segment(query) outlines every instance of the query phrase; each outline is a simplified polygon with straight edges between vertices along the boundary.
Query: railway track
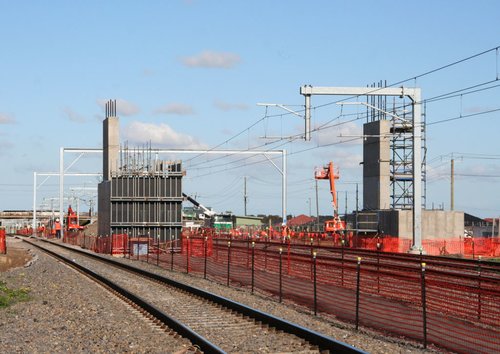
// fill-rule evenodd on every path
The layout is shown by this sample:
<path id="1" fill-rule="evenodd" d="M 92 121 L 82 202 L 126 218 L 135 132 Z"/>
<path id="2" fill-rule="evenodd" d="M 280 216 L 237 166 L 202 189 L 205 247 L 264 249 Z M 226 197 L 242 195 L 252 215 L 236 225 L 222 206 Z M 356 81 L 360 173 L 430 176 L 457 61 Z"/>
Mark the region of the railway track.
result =
<path id="1" fill-rule="evenodd" d="M 210 353 L 241 352 L 289 352 L 312 353 L 324 352 L 341 353 L 363 353 L 363 351 L 308 329 L 203 290 L 186 285 L 156 274 L 91 253 L 45 240 L 23 238 L 23 240 L 39 248 L 97 281 L 139 309 L 152 321 L 163 328 L 169 329 L 190 340 L 201 352 Z"/>

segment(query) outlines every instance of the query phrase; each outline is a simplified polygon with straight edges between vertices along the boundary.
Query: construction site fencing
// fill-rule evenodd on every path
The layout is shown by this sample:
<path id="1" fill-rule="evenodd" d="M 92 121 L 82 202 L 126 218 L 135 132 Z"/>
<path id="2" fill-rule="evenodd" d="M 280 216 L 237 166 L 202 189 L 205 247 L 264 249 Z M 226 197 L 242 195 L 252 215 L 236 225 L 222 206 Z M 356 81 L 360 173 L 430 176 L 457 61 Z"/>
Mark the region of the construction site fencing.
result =
<path id="1" fill-rule="evenodd" d="M 290 238 L 235 239 L 230 233 L 225 237 L 206 232 L 202 235 L 186 234 L 182 239 L 169 242 L 160 242 L 154 238 L 142 237 L 129 238 L 126 234 L 107 237 L 86 236 L 83 232 L 66 235 L 64 241 L 91 250 L 155 264 L 166 269 L 195 275 L 232 287 L 239 287 L 282 302 L 292 302 L 310 309 L 311 313 L 334 317 L 350 323 L 357 329 L 361 326 L 398 336 L 420 341 L 425 346 L 432 344 L 459 353 L 497 353 L 500 343 L 500 264 L 479 257 L 475 260 L 424 255 L 415 255 L 382 251 L 380 246 L 373 250 L 351 248 L 347 242 L 338 246 L 327 246 L 328 240 L 317 239 L 297 241 Z"/>
<path id="2" fill-rule="evenodd" d="M 380 234 L 371 235 L 357 234 L 351 231 L 347 232 L 343 235 L 330 235 L 324 232 L 312 232 L 288 230 L 285 235 L 282 230 L 270 229 L 264 230 L 257 228 L 241 228 L 237 229 L 220 230 L 216 229 L 191 230 L 187 229 L 183 231 L 183 236 L 205 236 L 224 239 L 251 240 L 282 241 L 297 244 L 308 244 L 312 243 L 319 246 L 333 246 L 389 252 L 404 253 L 409 251 L 412 246 L 412 240 Z M 463 237 L 459 236 L 455 238 L 437 239 L 428 239 L 423 236 L 422 247 L 422 252 L 429 255 L 455 256 L 475 259 L 479 256 L 491 258 L 500 257 L 500 237 Z"/>

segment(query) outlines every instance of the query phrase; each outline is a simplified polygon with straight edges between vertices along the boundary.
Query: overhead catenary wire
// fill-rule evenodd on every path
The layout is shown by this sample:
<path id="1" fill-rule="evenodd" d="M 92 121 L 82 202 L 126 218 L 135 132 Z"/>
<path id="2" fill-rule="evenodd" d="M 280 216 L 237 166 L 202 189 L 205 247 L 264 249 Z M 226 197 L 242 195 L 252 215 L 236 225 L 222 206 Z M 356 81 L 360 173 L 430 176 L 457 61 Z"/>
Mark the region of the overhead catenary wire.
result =
<path id="1" fill-rule="evenodd" d="M 210 160 L 191 165 L 192 169 L 205 170 L 209 169 L 211 172 L 204 174 L 199 174 L 198 177 L 213 175 L 235 169 L 242 168 L 258 164 L 266 163 L 267 158 L 251 157 L 248 156 L 234 161 L 213 165 L 215 161 L 227 158 L 231 156 L 227 154 Z M 429 103 L 436 102 L 472 94 L 478 92 L 482 92 L 494 89 L 500 86 L 500 84 L 491 85 L 498 79 L 498 74 L 495 80 L 489 80 L 482 83 L 473 85 L 437 95 L 423 100 L 419 103 Z M 261 147 L 265 147 L 275 149 L 292 143 L 301 138 L 303 134 L 292 135 L 291 137 L 281 138 L 255 146 L 250 146 L 250 130 L 260 123 L 272 117 L 266 113 L 266 115 L 250 126 L 234 136 L 226 140 L 222 143 L 211 149 L 212 150 L 230 142 L 245 132 L 248 134 L 248 150 L 257 149 Z M 492 50 L 488 50 L 424 73 L 391 85 L 392 86 L 412 80 L 416 82 L 417 78 L 422 77 L 485 54 Z M 317 132 L 333 128 L 340 125 L 349 123 L 349 121 L 342 121 L 337 124 L 329 125 L 333 121 L 345 118 L 350 114 L 342 114 L 339 116 L 334 116 L 331 120 L 316 127 L 313 131 Z M 427 125 L 431 125 L 476 116 L 485 116 L 500 109 L 493 110 L 464 115 L 433 122 L 428 122 Z M 288 151 L 287 156 L 299 154 L 304 152 L 339 144 L 342 144 L 354 141 L 361 138 L 359 138 L 325 144 L 296 151 Z M 411 102 L 401 105 L 397 105 L 396 109 L 404 109 L 412 104 Z M 364 119 L 365 115 L 356 114 L 359 118 L 351 120 Z M 204 154 L 200 154 L 185 162 L 192 162 L 194 159 Z M 287 113 L 282 113 L 275 116 L 282 117 L 289 114 Z M 314 109 L 320 108 L 326 105 L 319 105 L 311 108 Z M 256 161 L 242 163 L 251 159 Z M 498 46 L 493 49 L 498 53 Z M 374 88 L 374 92 L 382 88 Z M 211 171 L 214 169 L 222 169 L 219 171 Z M 337 103 L 341 101 L 335 101 L 329 104 Z M 340 109 L 342 113 L 343 105 Z M 273 160 L 280 158 L 274 157 Z M 483 87 L 487 85 L 492 86 Z"/>
<path id="2" fill-rule="evenodd" d="M 359 120 L 367 118 L 367 113 L 361 114 L 357 113 L 345 114 L 341 111 L 340 115 L 336 116 L 327 122 L 311 130 L 311 132 L 317 132 Z M 422 101 L 423 103 L 427 103 L 445 99 L 449 99 L 454 97 L 461 96 L 495 88 L 500 86 L 500 84 L 481 89 L 476 90 L 450 96 L 451 94 L 475 88 L 492 82 L 494 81 L 488 81 L 483 83 L 474 85 L 460 90 L 455 90 L 448 93 L 438 95 Z M 267 142 L 260 145 L 249 148 L 248 150 L 252 150 L 271 145 L 280 141 L 287 140 L 288 143 L 301 138 L 303 134 L 298 134 L 283 138 L 279 138 L 271 142 Z M 431 125 L 454 120 L 495 112 L 496 110 L 492 110 L 490 111 L 480 112 L 467 115 L 463 115 L 439 121 L 426 123 L 426 125 Z M 357 118 L 331 125 L 327 125 L 330 123 L 341 118 L 341 117 L 354 116 L 356 114 Z M 229 154 L 212 159 L 207 162 L 201 162 L 191 166 L 191 168 L 211 162 L 222 159 L 230 155 Z M 394 107 L 399 110 L 407 105 Z M 247 157 L 240 159 L 243 160 L 249 159 L 252 157 Z"/>
<path id="3" fill-rule="evenodd" d="M 358 120 L 366 118 L 366 114 L 359 115 L 359 113 L 347 114 L 343 114 L 341 110 L 341 114 L 335 117 L 327 122 L 312 130 L 311 132 L 316 132 Z M 438 100 L 449 99 L 454 97 L 461 96 L 495 88 L 500 86 L 500 84 L 460 94 L 452 95 L 451 94 L 468 90 L 493 82 L 494 81 L 489 81 L 478 84 L 462 89 L 452 91 L 448 93 L 438 95 L 422 101 L 424 103 L 437 101 Z M 264 146 L 268 146 L 283 140 L 287 140 L 290 142 L 301 138 L 303 134 L 297 134 L 289 137 L 276 139 L 274 142 L 267 142 L 258 146 L 249 147 L 248 150 L 257 149 Z M 331 125 L 327 125 L 331 122 L 339 119 L 343 116 L 352 116 L 354 115 L 358 116 L 358 118 L 347 121 L 341 122 L 339 124 Z M 226 155 L 224 156 L 220 156 L 211 160 L 199 163 L 191 166 L 193 168 L 197 166 L 225 158 L 230 155 Z M 453 120 L 462 118 L 466 118 L 472 115 L 463 115 L 459 117 L 448 119 Z M 395 109 L 400 109 L 405 107 L 406 105 L 395 107 Z M 437 122 L 432 122 L 426 124 L 430 125 L 442 122 L 441 121 Z M 477 113 L 474 115 L 479 115 L 483 113 Z M 243 159 L 249 159 L 252 157 L 247 157 Z M 186 161 L 187 163 L 193 159 L 190 159 Z"/>
<path id="4" fill-rule="evenodd" d="M 492 109 L 485 111 L 463 115 L 458 116 L 444 119 L 428 123 L 427 122 L 427 126 L 443 123 L 472 117 L 477 116 L 488 114 L 500 111 L 500 108 L 494 108 L 496 109 Z"/>
<path id="5" fill-rule="evenodd" d="M 465 62 L 489 53 L 494 51 L 498 54 L 498 50 L 500 46 L 494 47 L 459 60 L 453 62 L 428 71 L 418 75 L 387 85 L 386 87 L 391 87 L 402 84 L 409 81 L 415 81 L 419 78 L 427 76 L 431 74 Z M 291 112 L 268 116 L 266 110 L 266 115 L 255 122 L 248 127 L 244 129 L 230 138 L 219 144 L 209 149 L 208 151 L 214 150 L 223 145 L 228 143 L 234 139 L 255 126 L 267 118 L 276 117 L 281 117 L 292 114 Z M 341 100 L 336 100 L 334 101 L 313 107 L 311 108 L 315 109 L 335 104 L 341 102 Z M 203 155 L 203 153 L 201 153 L 185 161 L 185 162 L 189 162 Z M 384 88 L 384 87 L 377 87 L 372 90 L 367 92 L 373 93 Z M 360 96 L 358 95 L 347 98 L 350 99 L 356 98 Z M 498 81 L 498 68 L 496 78 Z M 296 112 L 302 112 L 305 110 L 300 110 Z M 496 64 L 498 67 L 498 59 Z"/>
<path id="6" fill-rule="evenodd" d="M 283 142 L 279 145 L 273 147 L 273 149 L 277 149 L 292 142 L 301 138 L 302 137 L 301 133 L 296 135 L 292 136 L 285 139 L 278 139 L 272 142 L 267 142 L 257 146 L 252 147 L 250 150 L 255 150 L 274 143 Z M 224 166 L 227 164 L 248 160 L 256 156 L 248 156 L 239 159 L 235 161 L 218 165 L 212 165 L 204 167 L 196 167 L 205 164 L 208 162 L 201 162 L 190 166 L 191 169 L 207 169 Z M 340 122 L 336 124 L 327 126 L 323 126 L 321 129 L 317 128 L 312 130 L 312 132 L 329 129 L 343 125 L 357 120 L 364 119 L 364 116 L 355 118 L 347 121 Z M 234 156 L 234 154 L 225 154 L 225 155 L 210 160 L 209 162 L 216 161 L 225 158 L 229 156 Z M 333 121 L 339 117 L 336 117 L 330 121 Z M 323 146 L 323 145 L 316 147 L 319 148 Z M 356 113 L 351 115 L 357 115 Z"/>

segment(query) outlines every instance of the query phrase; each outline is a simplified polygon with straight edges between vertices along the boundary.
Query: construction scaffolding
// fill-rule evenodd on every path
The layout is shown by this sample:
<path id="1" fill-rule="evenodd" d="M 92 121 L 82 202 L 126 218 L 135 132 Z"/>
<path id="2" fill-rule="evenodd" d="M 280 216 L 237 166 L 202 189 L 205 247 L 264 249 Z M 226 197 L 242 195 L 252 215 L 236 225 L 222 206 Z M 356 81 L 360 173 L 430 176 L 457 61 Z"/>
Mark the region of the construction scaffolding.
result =
<path id="1" fill-rule="evenodd" d="M 413 115 L 411 102 L 407 102 L 407 96 L 396 97 L 392 96 L 392 104 L 387 102 L 388 96 L 367 96 L 367 123 L 382 120 L 390 120 L 390 173 L 391 209 L 403 209 L 407 210 L 412 209 L 413 205 L 413 126 L 412 119 Z M 426 198 L 426 149 L 425 126 L 425 112 L 422 116 L 421 133 L 422 148 L 421 179 L 423 185 L 421 205 L 425 208 Z M 375 89 L 386 87 L 386 83 L 381 81 L 370 86 Z"/>

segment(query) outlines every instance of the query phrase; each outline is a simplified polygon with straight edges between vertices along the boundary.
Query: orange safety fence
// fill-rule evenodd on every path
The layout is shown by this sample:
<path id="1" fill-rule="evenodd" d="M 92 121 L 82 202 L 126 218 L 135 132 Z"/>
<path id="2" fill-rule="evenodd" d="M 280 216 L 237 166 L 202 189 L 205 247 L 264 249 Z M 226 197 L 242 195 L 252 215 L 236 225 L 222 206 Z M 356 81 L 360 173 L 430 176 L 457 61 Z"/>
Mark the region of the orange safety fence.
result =
<path id="1" fill-rule="evenodd" d="M 264 240 L 272 242 L 289 242 L 295 244 L 310 244 L 311 242 L 316 245 L 327 246 L 342 246 L 342 240 L 344 247 L 371 250 L 378 250 L 382 252 L 395 252 L 406 253 L 412 248 L 412 240 L 385 235 L 365 236 L 349 232 L 342 238 L 340 235 L 330 236 L 324 233 L 314 232 L 299 232 L 291 231 L 290 236 L 284 237 L 276 230 L 266 231 L 256 230 L 252 232 L 237 230 L 221 230 L 204 228 L 202 229 L 188 230 L 183 230 L 183 237 L 189 236 L 194 237 L 208 237 L 237 240 Z M 459 256 L 471 258 L 475 258 L 479 256 L 486 257 L 500 257 L 500 238 L 488 238 L 484 237 L 468 238 L 457 237 L 455 238 L 427 240 L 424 236 L 422 243 L 423 253 L 430 255 Z"/>
<path id="2" fill-rule="evenodd" d="M 221 230 L 206 228 L 191 230 L 185 228 L 182 232 L 182 237 L 204 237 L 237 240 L 264 240 L 272 242 L 289 242 L 293 244 L 314 244 L 320 246 L 342 246 L 349 248 L 372 250 L 377 250 L 381 252 L 396 252 L 405 253 L 409 251 L 412 245 L 412 240 L 395 237 L 379 235 L 366 237 L 360 235 L 356 236 L 353 232 L 348 232 L 343 238 L 339 235 L 329 236 L 325 233 L 311 232 L 299 232 L 291 231 L 289 236 L 283 237 L 279 231 L 271 229 L 265 231 L 258 229 L 241 230 L 237 229 Z M 427 240 L 423 237 L 422 248 L 424 253 L 430 255 L 456 256 L 475 259 L 479 256 L 486 258 L 500 257 L 500 238 L 488 238 L 484 237 L 468 238 L 439 239 Z M 118 255 L 127 253 L 128 238 L 126 234 L 112 235 L 112 241 L 109 237 L 93 236 L 85 236 L 94 239 L 92 249 L 101 253 L 110 253 Z M 84 230 L 75 232 L 66 232 L 64 236 L 68 243 L 80 245 L 82 241 L 78 241 L 84 236 Z M 36 232 L 38 236 L 49 238 L 55 238 L 48 230 Z M 16 232 L 22 235 L 33 235 L 32 229 L 25 227 Z"/>
<path id="3" fill-rule="evenodd" d="M 359 323 L 367 327 L 420 341 L 424 340 L 424 330 L 422 292 L 426 291 L 426 341 L 459 353 L 488 353 L 495 351 L 500 340 L 500 265 L 492 262 L 361 250 L 351 248 L 296 244 L 257 240 L 213 239 L 213 256 L 201 256 L 201 250 L 194 251 L 201 243 L 194 243 L 195 237 L 183 240 L 190 252 L 175 255 L 173 269 L 195 274 L 203 274 L 207 278 L 227 285 L 247 288 L 278 300 L 286 299 L 315 310 L 351 322 L 356 322 L 356 292 L 359 291 L 360 300 L 358 309 Z M 422 276 L 422 262 L 426 263 L 426 280 Z M 360 274 L 360 286 L 356 281 L 358 270 Z M 358 256 L 362 259 L 358 268 L 357 264 Z"/>
<path id="4" fill-rule="evenodd" d="M 482 238 L 455 240 L 427 240 L 422 244 L 426 254 L 419 255 L 407 254 L 412 242 L 392 237 L 356 238 L 349 234 L 343 241 L 327 237 L 310 237 L 311 233 L 288 238 L 250 233 L 240 235 L 208 229 L 201 231 L 184 230 L 181 240 L 161 243 L 149 238 L 128 238 L 126 234 L 107 237 L 86 236 L 83 232 L 65 236 L 65 242 L 100 252 L 156 264 L 162 268 L 189 273 L 230 286 L 243 288 L 280 301 L 291 301 L 312 311 L 383 332 L 435 345 L 457 353 L 489 353 L 497 351 L 500 341 L 500 263 L 488 261 L 486 257 L 498 256 L 498 239 Z M 469 258 L 432 256 L 436 254 L 461 256 Z"/>

